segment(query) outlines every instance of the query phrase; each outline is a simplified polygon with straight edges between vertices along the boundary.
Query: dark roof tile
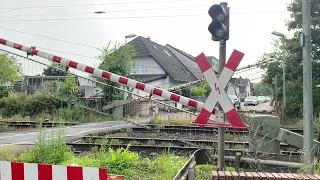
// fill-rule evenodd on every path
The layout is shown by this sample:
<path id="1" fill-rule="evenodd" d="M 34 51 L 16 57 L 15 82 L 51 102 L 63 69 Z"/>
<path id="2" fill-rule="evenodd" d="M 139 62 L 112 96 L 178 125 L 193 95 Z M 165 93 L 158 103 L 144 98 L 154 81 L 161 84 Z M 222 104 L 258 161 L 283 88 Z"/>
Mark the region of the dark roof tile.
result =
<path id="1" fill-rule="evenodd" d="M 168 75 L 164 74 L 154 74 L 156 75 L 148 74 L 135 74 L 137 75 L 133 75 L 134 79 L 141 82 L 145 83 L 149 83 L 148 82 L 163 78 L 164 78 Z"/>
<path id="2" fill-rule="evenodd" d="M 133 45 L 135 47 L 137 56 L 151 56 L 159 65 L 173 80 L 183 82 L 189 82 L 194 81 L 199 79 L 169 50 L 169 48 L 163 46 L 143 37 L 139 36 L 133 40 L 129 43 Z"/>
<path id="3" fill-rule="evenodd" d="M 190 71 L 191 72 L 199 79 L 202 79 L 202 73 L 194 59 L 194 57 L 186 53 L 181 50 L 174 47 L 168 44 L 165 46 L 170 49 L 173 54 L 175 54 L 175 55 Z"/>

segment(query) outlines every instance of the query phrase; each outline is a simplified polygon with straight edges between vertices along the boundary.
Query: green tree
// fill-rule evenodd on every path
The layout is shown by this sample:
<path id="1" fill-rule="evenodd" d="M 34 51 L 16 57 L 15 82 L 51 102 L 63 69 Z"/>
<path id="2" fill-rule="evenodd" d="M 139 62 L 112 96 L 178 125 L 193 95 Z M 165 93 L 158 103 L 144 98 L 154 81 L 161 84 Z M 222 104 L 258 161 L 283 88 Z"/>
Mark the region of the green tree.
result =
<path id="1" fill-rule="evenodd" d="M 176 93 L 185 97 L 191 97 L 191 88 L 189 87 L 185 87 L 183 88 L 178 91 L 174 91 L 174 93 Z"/>
<path id="2" fill-rule="evenodd" d="M 279 95 L 278 99 L 283 102 L 282 78 L 282 62 L 285 61 L 287 92 L 287 116 L 292 116 L 297 117 L 302 114 L 302 90 L 303 86 L 302 82 L 303 72 L 302 49 L 300 45 L 300 40 L 299 35 L 302 30 L 302 17 L 301 13 L 302 5 L 302 1 L 298 0 L 294 0 L 287 8 L 291 15 L 291 19 L 286 22 L 288 30 L 294 32 L 293 38 L 282 38 L 274 42 L 275 50 L 269 53 L 265 53 L 261 58 L 259 66 L 266 71 L 261 82 L 270 85 L 274 90 L 273 79 L 277 74 L 278 78 Z M 312 76 L 314 80 L 314 84 L 319 84 L 320 74 L 320 52 L 319 48 L 320 42 L 320 10 L 318 7 L 319 0 L 311 0 L 311 22 L 312 26 L 311 30 L 312 38 L 311 42 L 312 44 Z M 314 113 L 318 114 L 320 112 L 317 104 L 319 95 L 319 89 L 314 88 L 313 91 L 314 109 Z"/>
<path id="3" fill-rule="evenodd" d="M 272 95 L 272 93 L 270 85 L 262 82 L 257 82 L 259 83 L 255 83 L 253 86 L 255 94 L 255 95 L 260 96 L 267 96 Z"/>
<path id="4" fill-rule="evenodd" d="M 67 72 L 56 68 L 60 68 L 59 64 L 54 63 L 52 66 L 49 66 L 45 69 L 44 69 L 42 74 L 45 76 L 67 76 Z"/>
<path id="5" fill-rule="evenodd" d="M 19 78 L 22 74 L 22 67 L 21 65 L 14 57 L 4 53 L 0 53 L 0 62 L 1 66 L 0 71 L 0 85 L 2 85 L 6 82 L 13 82 L 19 80 Z"/>
<path id="6" fill-rule="evenodd" d="M 75 100 L 78 96 L 79 91 L 80 89 L 77 82 L 78 80 L 76 77 L 71 74 L 67 74 L 67 78 L 63 81 L 46 81 L 45 84 L 45 89 L 46 93 L 48 93 L 54 96 L 56 96 L 62 99 L 67 101 L 71 101 Z"/>
<path id="7" fill-rule="evenodd" d="M 193 87 L 191 90 L 191 96 L 197 96 L 204 97 L 206 94 L 206 89 L 203 87 Z"/>
<path id="8" fill-rule="evenodd" d="M 135 56 L 135 50 L 133 46 L 134 45 L 128 44 L 124 45 L 116 44 L 111 48 L 109 43 L 107 47 L 103 49 L 102 53 L 100 57 L 100 59 L 103 61 L 99 64 L 99 68 L 116 74 L 121 76 L 130 77 L 133 67 L 133 59 Z M 104 94 L 104 98 L 106 101 L 119 100 L 123 99 L 123 92 L 116 90 L 112 87 L 108 86 L 102 86 Z M 119 84 L 101 79 L 103 81 L 108 84 L 112 86 L 119 87 Z"/>
<path id="9" fill-rule="evenodd" d="M 62 98 L 62 99 L 69 100 L 75 100 L 79 91 L 79 87 L 77 83 L 77 78 L 74 76 L 70 74 L 68 74 L 66 80 L 64 81 L 59 82 L 59 87 L 58 96 Z"/>
<path id="10" fill-rule="evenodd" d="M 11 86 L 7 86 L 10 85 L 14 85 L 11 83 L 13 83 L 18 80 L 19 80 L 19 78 L 22 74 L 22 67 L 21 65 L 14 57 L 4 53 L 0 53 L 0 65 L 1 63 L 0 72 L 0 98 L 8 96 L 9 93 L 12 88 Z"/>

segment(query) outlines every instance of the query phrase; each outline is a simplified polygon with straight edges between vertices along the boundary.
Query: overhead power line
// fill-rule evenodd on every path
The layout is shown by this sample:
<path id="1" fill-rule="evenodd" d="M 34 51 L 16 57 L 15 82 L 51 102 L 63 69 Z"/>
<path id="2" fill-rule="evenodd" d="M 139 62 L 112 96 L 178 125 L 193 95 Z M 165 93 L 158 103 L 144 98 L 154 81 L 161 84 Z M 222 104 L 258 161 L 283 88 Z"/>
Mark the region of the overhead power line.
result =
<path id="1" fill-rule="evenodd" d="M 259 79 L 260 79 L 264 78 L 261 76 L 256 78 L 250 79 L 249 80 L 251 81 Z"/>
<path id="2" fill-rule="evenodd" d="M 197 7 L 206 6 L 208 5 L 189 5 L 187 6 L 178 6 L 170 7 L 152 8 L 134 9 L 116 10 L 108 10 L 104 11 L 102 8 L 101 11 L 104 12 L 100 14 L 104 14 L 121 12 L 133 12 L 137 11 L 137 12 L 141 11 L 158 10 L 176 9 L 186 8 L 193 7 L 191 8 Z M 37 16 L 52 16 L 69 15 L 77 15 L 90 14 L 94 14 L 96 13 L 92 11 L 86 12 L 79 12 L 69 13 L 71 12 L 65 13 L 49 13 L 31 14 L 26 14 L 10 15 L 0 16 L 1 18 L 6 17 L 20 17 Z"/>
<path id="3" fill-rule="evenodd" d="M 9 12 L 17 10 L 18 9 L 8 9 L 10 10 L 1 11 L 0 14 Z"/>
<path id="4" fill-rule="evenodd" d="M 91 48 L 102 51 L 100 49 L 100 48 L 88 45 L 77 43 L 69 41 L 64 40 L 51 37 L 41 35 L 25 32 L 12 29 L 1 27 L 0 28 L 1 29 L 2 29 L 6 30 L 20 33 L 30 35 L 39 37 L 53 40 L 62 42 L 76 45 L 86 47 Z"/>
<path id="5" fill-rule="evenodd" d="M 93 6 L 101 6 L 114 5 L 118 5 L 137 4 L 148 4 L 173 2 L 182 2 L 193 1 L 191 0 L 165 0 L 161 1 L 141 1 L 121 2 L 103 3 L 96 3 L 80 4 L 76 4 L 58 5 L 53 5 L 35 6 L 9 7 L 0 7 L 0 9 L 27 9 L 52 8 L 59 8 L 70 7 L 74 7 Z M 251 0 L 245 1 L 241 0 L 240 2 L 241 4 L 248 3 L 252 3 L 250 4 L 257 2 L 256 0 Z M 268 0 L 268 4 L 271 1 L 273 0 L 269 0 Z M 260 3 L 261 0 L 258 2 Z M 277 0 L 274 0 L 275 1 Z"/>
<path id="6" fill-rule="evenodd" d="M 95 59 L 100 60 L 96 57 L 89 56 L 77 54 L 64 51 L 57 50 L 41 47 L 37 46 L 37 48 L 42 49 L 49 50 L 62 53 L 73 55 L 77 56 L 91 59 Z"/>
<path id="7" fill-rule="evenodd" d="M 190 8 L 206 6 L 208 5 L 191 5 L 189 6 L 180 6 L 172 7 L 154 8 L 135 9 L 117 10 L 110 10 L 105 11 L 101 10 L 102 13 L 100 14 L 116 13 L 123 12 L 134 12 L 147 11 L 162 10 L 175 9 Z M 97 12 L 91 11 L 90 12 L 86 11 L 88 12 L 84 12 L 64 13 L 49 13 L 31 14 L 27 14 L 9 15 L 4 15 L 0 16 L 0 18 L 8 17 L 12 18 L 13 17 L 30 17 L 37 16 L 35 17 L 44 16 L 53 16 L 72 15 L 86 15 L 84 14 L 92 15 L 96 13 Z M 275 12 L 240 12 L 230 13 L 233 14 L 269 14 L 282 13 L 286 13 L 285 11 L 281 12 L 277 12 L 273 11 Z"/>
<path id="8" fill-rule="evenodd" d="M 53 8 L 70 7 L 75 7 L 92 6 L 98 6 L 115 5 L 119 5 L 136 4 L 151 4 L 158 3 L 175 2 L 182 2 L 191 1 L 189 0 L 165 0 L 161 1 L 144 1 L 120 2 L 106 3 L 86 4 L 79 4 L 61 5 L 55 5 L 37 6 L 29 6 L 21 7 L 15 8 L 17 7 L 5 8 L 1 7 L 0 9 L 31 9 L 48 8 Z"/>
<path id="9" fill-rule="evenodd" d="M 208 14 L 182 14 L 180 15 L 161 15 L 143 16 L 128 16 L 110 17 L 91 17 L 73 18 L 54 18 L 44 19 L 46 18 L 40 19 L 14 19 L 4 20 L 0 21 L 1 22 L 22 22 L 45 21 L 63 21 L 82 20 L 104 20 L 123 19 L 140 19 L 159 18 L 163 18 L 182 17 L 189 17 L 204 16 L 208 16 Z M 285 13 L 283 12 L 256 12 L 250 13 L 250 12 L 248 13 L 236 13 L 239 14 L 252 14 L 271 13 Z M 234 13 L 232 14 L 237 14 L 235 13 Z"/>

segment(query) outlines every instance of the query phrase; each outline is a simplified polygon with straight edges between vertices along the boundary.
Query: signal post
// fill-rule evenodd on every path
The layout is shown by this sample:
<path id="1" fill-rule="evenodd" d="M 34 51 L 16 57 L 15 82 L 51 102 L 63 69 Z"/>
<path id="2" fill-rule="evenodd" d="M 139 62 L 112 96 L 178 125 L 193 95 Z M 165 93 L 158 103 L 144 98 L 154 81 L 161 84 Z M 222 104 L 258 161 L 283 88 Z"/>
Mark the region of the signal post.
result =
<path id="1" fill-rule="evenodd" d="M 230 12 L 226 2 L 223 2 L 219 4 L 221 5 L 216 4 L 211 6 L 208 13 L 209 15 L 212 19 L 212 21 L 209 25 L 208 30 L 212 35 L 212 40 L 215 41 L 219 41 L 219 77 L 221 74 L 222 70 L 223 70 L 226 63 L 226 42 L 229 38 L 229 18 Z M 218 159 L 217 170 L 224 170 L 225 162 L 224 158 L 225 154 L 225 149 L 224 145 L 225 137 L 224 138 L 225 132 L 225 128 L 223 127 L 219 127 L 218 130 Z M 221 106 L 220 108 L 219 106 L 217 115 L 216 122 L 223 123 L 225 122 L 224 111 L 223 113 Z"/>

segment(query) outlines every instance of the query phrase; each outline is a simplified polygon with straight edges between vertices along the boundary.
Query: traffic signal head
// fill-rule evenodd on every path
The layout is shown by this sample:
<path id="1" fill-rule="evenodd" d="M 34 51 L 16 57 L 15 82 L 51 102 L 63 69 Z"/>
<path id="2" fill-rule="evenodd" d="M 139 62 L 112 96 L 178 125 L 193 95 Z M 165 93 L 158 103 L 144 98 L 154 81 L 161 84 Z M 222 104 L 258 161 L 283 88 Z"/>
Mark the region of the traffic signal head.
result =
<path id="1" fill-rule="evenodd" d="M 225 5 L 227 4 L 219 4 L 221 5 L 216 4 L 211 6 L 208 12 L 209 16 L 212 18 L 212 22 L 210 24 L 208 28 L 209 31 L 212 35 L 212 39 L 213 41 L 228 40 L 229 38 L 229 8 Z"/>

